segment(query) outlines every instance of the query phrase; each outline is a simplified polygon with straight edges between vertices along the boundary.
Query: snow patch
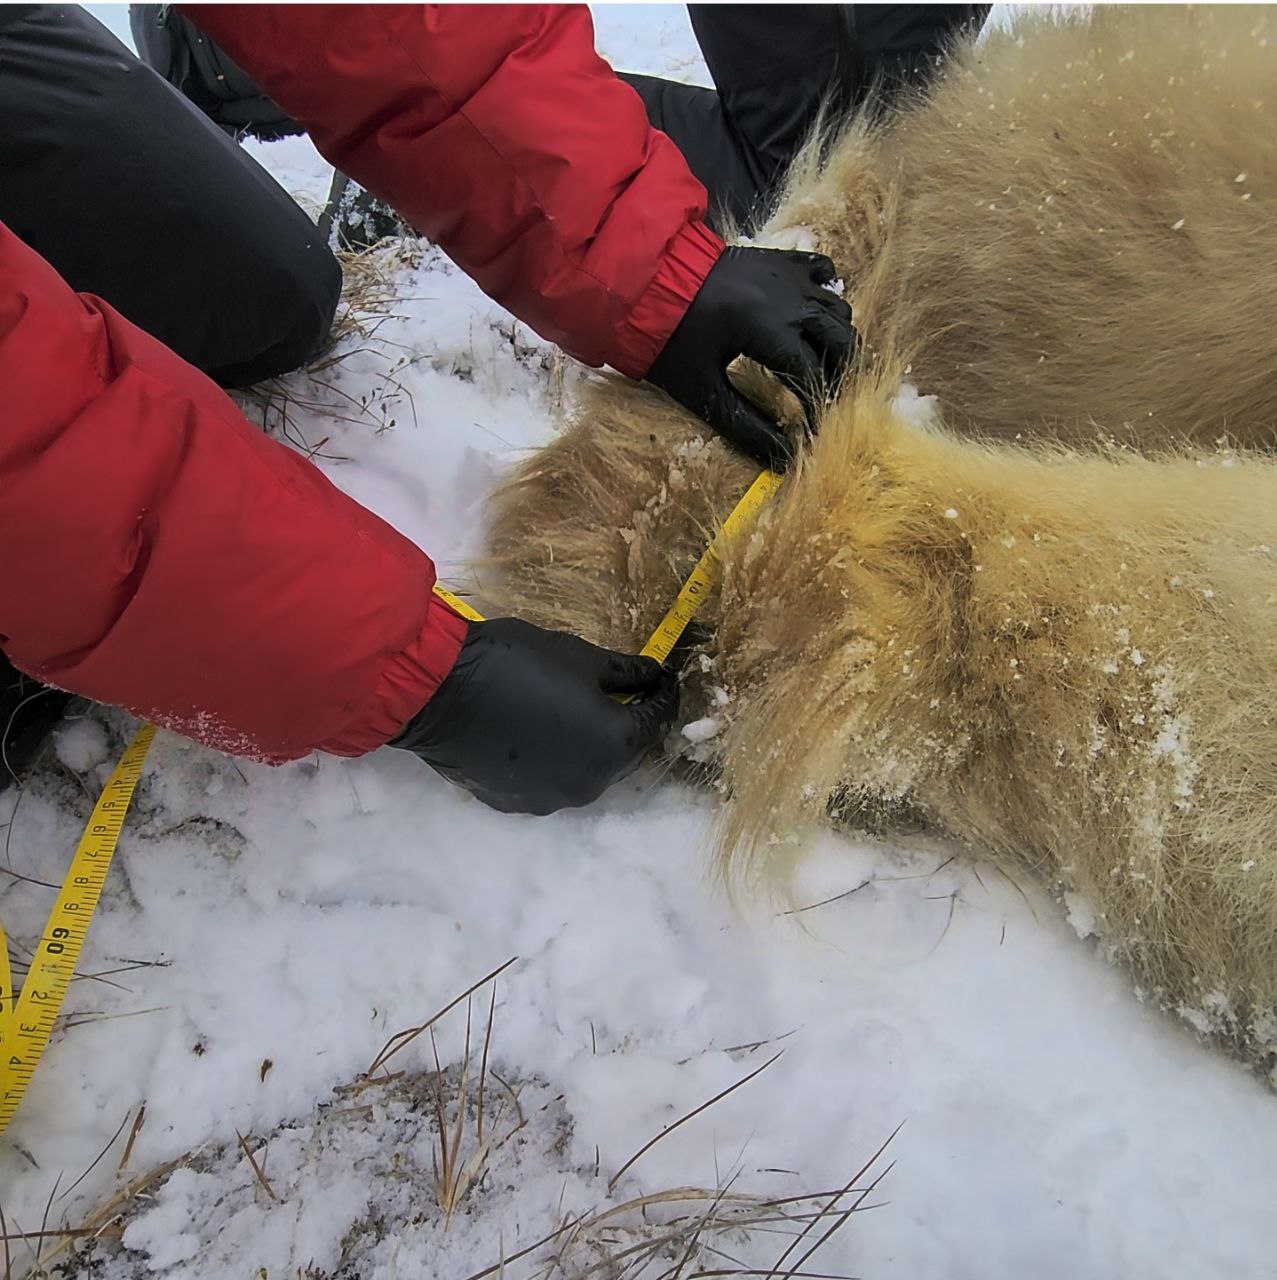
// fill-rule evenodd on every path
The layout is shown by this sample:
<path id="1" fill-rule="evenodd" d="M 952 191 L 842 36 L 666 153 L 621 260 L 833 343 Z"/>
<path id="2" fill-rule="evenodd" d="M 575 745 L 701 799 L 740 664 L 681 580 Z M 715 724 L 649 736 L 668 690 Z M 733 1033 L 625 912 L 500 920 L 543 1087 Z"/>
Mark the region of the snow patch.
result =
<path id="1" fill-rule="evenodd" d="M 1084 939 L 1093 935 L 1096 931 L 1097 919 L 1093 908 L 1087 899 L 1074 891 L 1066 891 L 1063 896 L 1066 909 L 1067 919 L 1079 938 Z"/>
<path id="2" fill-rule="evenodd" d="M 683 726 L 681 730 L 682 735 L 690 742 L 697 744 L 707 742 L 720 734 L 724 727 L 724 721 L 718 716 L 708 716 L 689 723 Z"/>
<path id="3" fill-rule="evenodd" d="M 78 774 L 86 774 L 107 760 L 109 748 L 107 735 L 102 725 L 95 719 L 86 716 L 66 719 L 54 736 L 54 747 L 58 759 L 65 767 Z"/>

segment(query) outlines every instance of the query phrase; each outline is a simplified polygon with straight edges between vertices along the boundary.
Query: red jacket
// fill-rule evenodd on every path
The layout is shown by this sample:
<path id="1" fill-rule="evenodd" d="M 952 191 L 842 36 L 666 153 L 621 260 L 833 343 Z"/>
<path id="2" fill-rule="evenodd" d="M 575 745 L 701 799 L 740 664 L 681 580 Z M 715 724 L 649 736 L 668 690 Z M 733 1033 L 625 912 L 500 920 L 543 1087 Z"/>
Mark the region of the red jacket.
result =
<path id="1" fill-rule="evenodd" d="M 433 597 L 434 565 L 416 547 L 332 486 L 315 467 L 251 426 L 211 382 L 96 298 L 75 294 L 47 263 L 0 225 L 0 643 L 14 664 L 39 679 L 130 710 L 223 750 L 283 761 L 317 748 L 353 756 L 382 745 L 424 704 L 454 662 L 466 625 Z M 639 98 L 594 54 L 587 10 L 560 6 L 279 6 L 192 6 L 187 10 L 311 135 L 330 161 L 393 205 L 511 311 L 582 360 L 641 377 L 672 331 L 723 247 L 702 222 L 705 195 L 669 139 L 649 128 Z"/>

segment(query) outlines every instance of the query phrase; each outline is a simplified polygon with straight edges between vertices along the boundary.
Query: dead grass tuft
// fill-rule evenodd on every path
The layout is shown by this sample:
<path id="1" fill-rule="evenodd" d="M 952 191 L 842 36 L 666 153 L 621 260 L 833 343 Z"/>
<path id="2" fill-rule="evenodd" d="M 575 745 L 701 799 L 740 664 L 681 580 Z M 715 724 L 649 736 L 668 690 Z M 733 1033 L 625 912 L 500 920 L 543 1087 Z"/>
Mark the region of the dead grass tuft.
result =
<path id="1" fill-rule="evenodd" d="M 309 1267 L 308 1280 L 344 1280 L 364 1273 L 380 1241 L 437 1231 L 436 1251 L 463 1214 L 467 1231 L 487 1227 L 499 1239 L 503 1198 L 522 1177 L 544 1175 L 545 1159 L 565 1155 L 572 1125 L 562 1099 L 542 1083 L 509 1081 L 493 1066 L 497 1021 L 497 980 L 513 960 L 470 986 L 429 1019 L 391 1038 L 374 1060 L 374 1070 L 343 1086 L 311 1119 L 290 1122 L 262 1138 L 235 1133 L 235 1143 L 202 1148 L 121 1185 L 78 1226 L 55 1228 L 46 1219 L 39 1231 L 10 1230 L 0 1208 L 0 1240 L 7 1251 L 21 1244 L 33 1257 L 23 1272 L 7 1253 L 4 1280 L 87 1280 L 109 1262 L 112 1275 L 148 1275 L 146 1258 L 126 1251 L 121 1239 L 130 1221 L 162 1200 L 166 1181 L 178 1168 L 220 1178 L 228 1213 L 295 1214 L 304 1202 L 307 1168 L 323 1181 L 355 1171 L 373 1187 L 367 1218 L 353 1222 L 344 1235 L 341 1258 L 329 1273 Z M 553 1211 L 553 1225 L 533 1242 L 466 1276 L 459 1271 L 443 1280 L 706 1280 L 712 1276 L 764 1276 L 794 1280 L 849 1280 L 818 1269 L 818 1255 L 854 1215 L 874 1207 L 870 1200 L 892 1167 L 882 1161 L 895 1133 L 840 1188 L 780 1197 L 752 1194 L 743 1188 L 740 1169 L 729 1172 L 718 1187 L 682 1186 L 616 1197 L 616 1188 L 642 1157 L 667 1135 L 700 1117 L 778 1062 L 779 1053 L 656 1134 L 609 1177 L 596 1169 L 589 1183 L 598 1197 L 588 1210 Z M 435 1035 L 447 1013 L 459 1014 L 464 1003 L 466 1012 L 459 1059 L 443 1065 Z M 386 1070 L 386 1060 L 425 1037 L 430 1043 L 430 1066 Z M 768 1268 L 741 1258 L 774 1236 L 781 1241 Z M 473 1000 L 488 985 L 482 1036 L 473 1020 Z M 120 1169 L 128 1163 L 144 1112 L 132 1122 Z M 129 1125 L 127 1116 L 106 1150 L 114 1146 Z M 563 1175 L 589 1176 L 565 1164 Z M 529 1089 L 536 1099 L 529 1108 L 522 1099 Z M 266 1170 L 269 1144 L 275 1171 Z"/>
<path id="2" fill-rule="evenodd" d="M 325 348 L 301 372 L 266 381 L 234 393 L 244 411 L 256 418 L 267 432 L 278 435 L 313 460 L 346 461 L 345 456 L 332 450 L 330 436 L 314 437 L 314 427 L 306 424 L 315 419 L 346 423 L 379 432 L 394 429 L 402 420 L 416 427 L 420 421 L 416 402 L 404 379 L 405 373 L 425 356 L 391 340 L 382 330 L 392 321 L 403 318 L 400 310 L 408 299 L 403 292 L 401 270 L 405 263 L 416 266 L 425 250 L 418 240 L 392 241 L 376 251 L 338 254 L 344 276 L 341 298 Z M 341 387 L 335 373 L 343 362 L 362 357 L 373 359 L 379 367 L 376 391 L 354 396 Z"/>

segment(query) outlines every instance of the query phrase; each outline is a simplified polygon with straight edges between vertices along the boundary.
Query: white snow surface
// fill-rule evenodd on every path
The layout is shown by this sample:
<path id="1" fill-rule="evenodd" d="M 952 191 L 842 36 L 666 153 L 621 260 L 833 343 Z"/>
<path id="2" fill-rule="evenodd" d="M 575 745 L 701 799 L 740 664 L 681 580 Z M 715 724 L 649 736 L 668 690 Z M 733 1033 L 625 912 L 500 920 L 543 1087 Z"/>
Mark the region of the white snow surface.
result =
<path id="1" fill-rule="evenodd" d="M 76 1225 L 113 1192 L 125 1135 L 71 1192 L 66 1191 L 145 1102 L 126 1177 L 201 1148 L 207 1159 L 178 1172 L 141 1205 L 103 1276 L 327 1277 L 370 1210 L 398 1223 L 342 1275 L 462 1279 L 552 1230 L 562 1214 L 687 1184 L 783 1195 L 840 1187 L 903 1121 L 886 1155 L 897 1162 L 869 1203 L 810 1265 L 821 1272 L 900 1280 L 1204 1276 L 1246 1280 L 1277 1275 L 1277 1101 L 1255 1078 L 1199 1045 L 1186 1025 L 1150 1011 L 1089 940 L 1090 912 L 924 844 L 905 851 L 831 835 L 813 843 L 799 888 L 800 915 L 755 903 L 733 908 L 706 875 L 713 797 L 647 771 L 586 811 L 539 819 L 495 815 L 393 749 L 354 762 L 318 757 L 274 770 L 159 735 L 79 968 L 111 977 L 74 983 L 60 1030 L 0 1151 L 0 1200 L 11 1232 L 38 1230 L 52 1192 L 49 1226 Z M 561 362 L 427 246 L 395 267 L 396 315 L 317 383 L 299 375 L 292 388 L 356 422 L 312 410 L 297 419 L 329 477 L 432 552 L 446 578 L 481 544 L 482 498 L 515 458 L 550 437 Z M 405 1206 L 401 1170 L 430 1162 L 420 1116 L 390 1094 L 331 1124 L 316 1110 L 361 1073 L 391 1034 L 421 1021 L 512 956 L 498 987 L 491 1061 L 522 1088 L 531 1123 L 492 1163 L 449 1227 L 427 1197 Z M 1 869 L 59 883 L 95 793 L 130 728 L 126 716 L 96 710 L 60 732 L 54 761 L 21 797 L 0 797 Z M 624 65 L 692 74 L 698 63 L 681 8 L 603 11 L 599 44 Z M 39 934 L 52 892 L 0 871 L 0 913 L 18 955 Z M 326 186 L 325 168 L 303 142 L 254 150 L 300 191 Z M 607 1194 L 606 1181 L 649 1138 L 783 1049 L 783 1056 L 754 1080 L 658 1142 Z M 438 1026 L 443 1065 L 459 1063 L 465 1021 L 459 1011 Z M 733 1245 L 733 1255 L 768 1266 L 787 1241 L 765 1236 Z M 236 1131 L 258 1147 L 278 1203 L 263 1193 L 237 1147 Z M 396 1059 L 411 1074 L 434 1066 L 425 1037 Z M 476 1026 L 487 1017 L 487 988 L 476 999 Z"/>

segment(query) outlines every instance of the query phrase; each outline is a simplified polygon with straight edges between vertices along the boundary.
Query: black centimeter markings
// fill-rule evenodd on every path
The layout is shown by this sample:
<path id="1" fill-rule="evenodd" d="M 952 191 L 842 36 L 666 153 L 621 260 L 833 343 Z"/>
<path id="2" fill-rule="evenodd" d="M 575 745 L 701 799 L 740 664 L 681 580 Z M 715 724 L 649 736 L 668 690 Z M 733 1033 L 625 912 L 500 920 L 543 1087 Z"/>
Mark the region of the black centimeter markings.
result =
<path id="1" fill-rule="evenodd" d="M 0 1030 L 7 1050 L 0 1062 L 0 1132 L 4 1131 L 20 1104 L 51 1035 L 85 941 L 92 916 L 99 901 L 133 793 L 155 732 L 153 726 L 144 726 L 129 745 L 95 805 L 55 904 L 52 908 L 20 992 L 6 991 L 8 1007 L 0 1009 Z"/>

